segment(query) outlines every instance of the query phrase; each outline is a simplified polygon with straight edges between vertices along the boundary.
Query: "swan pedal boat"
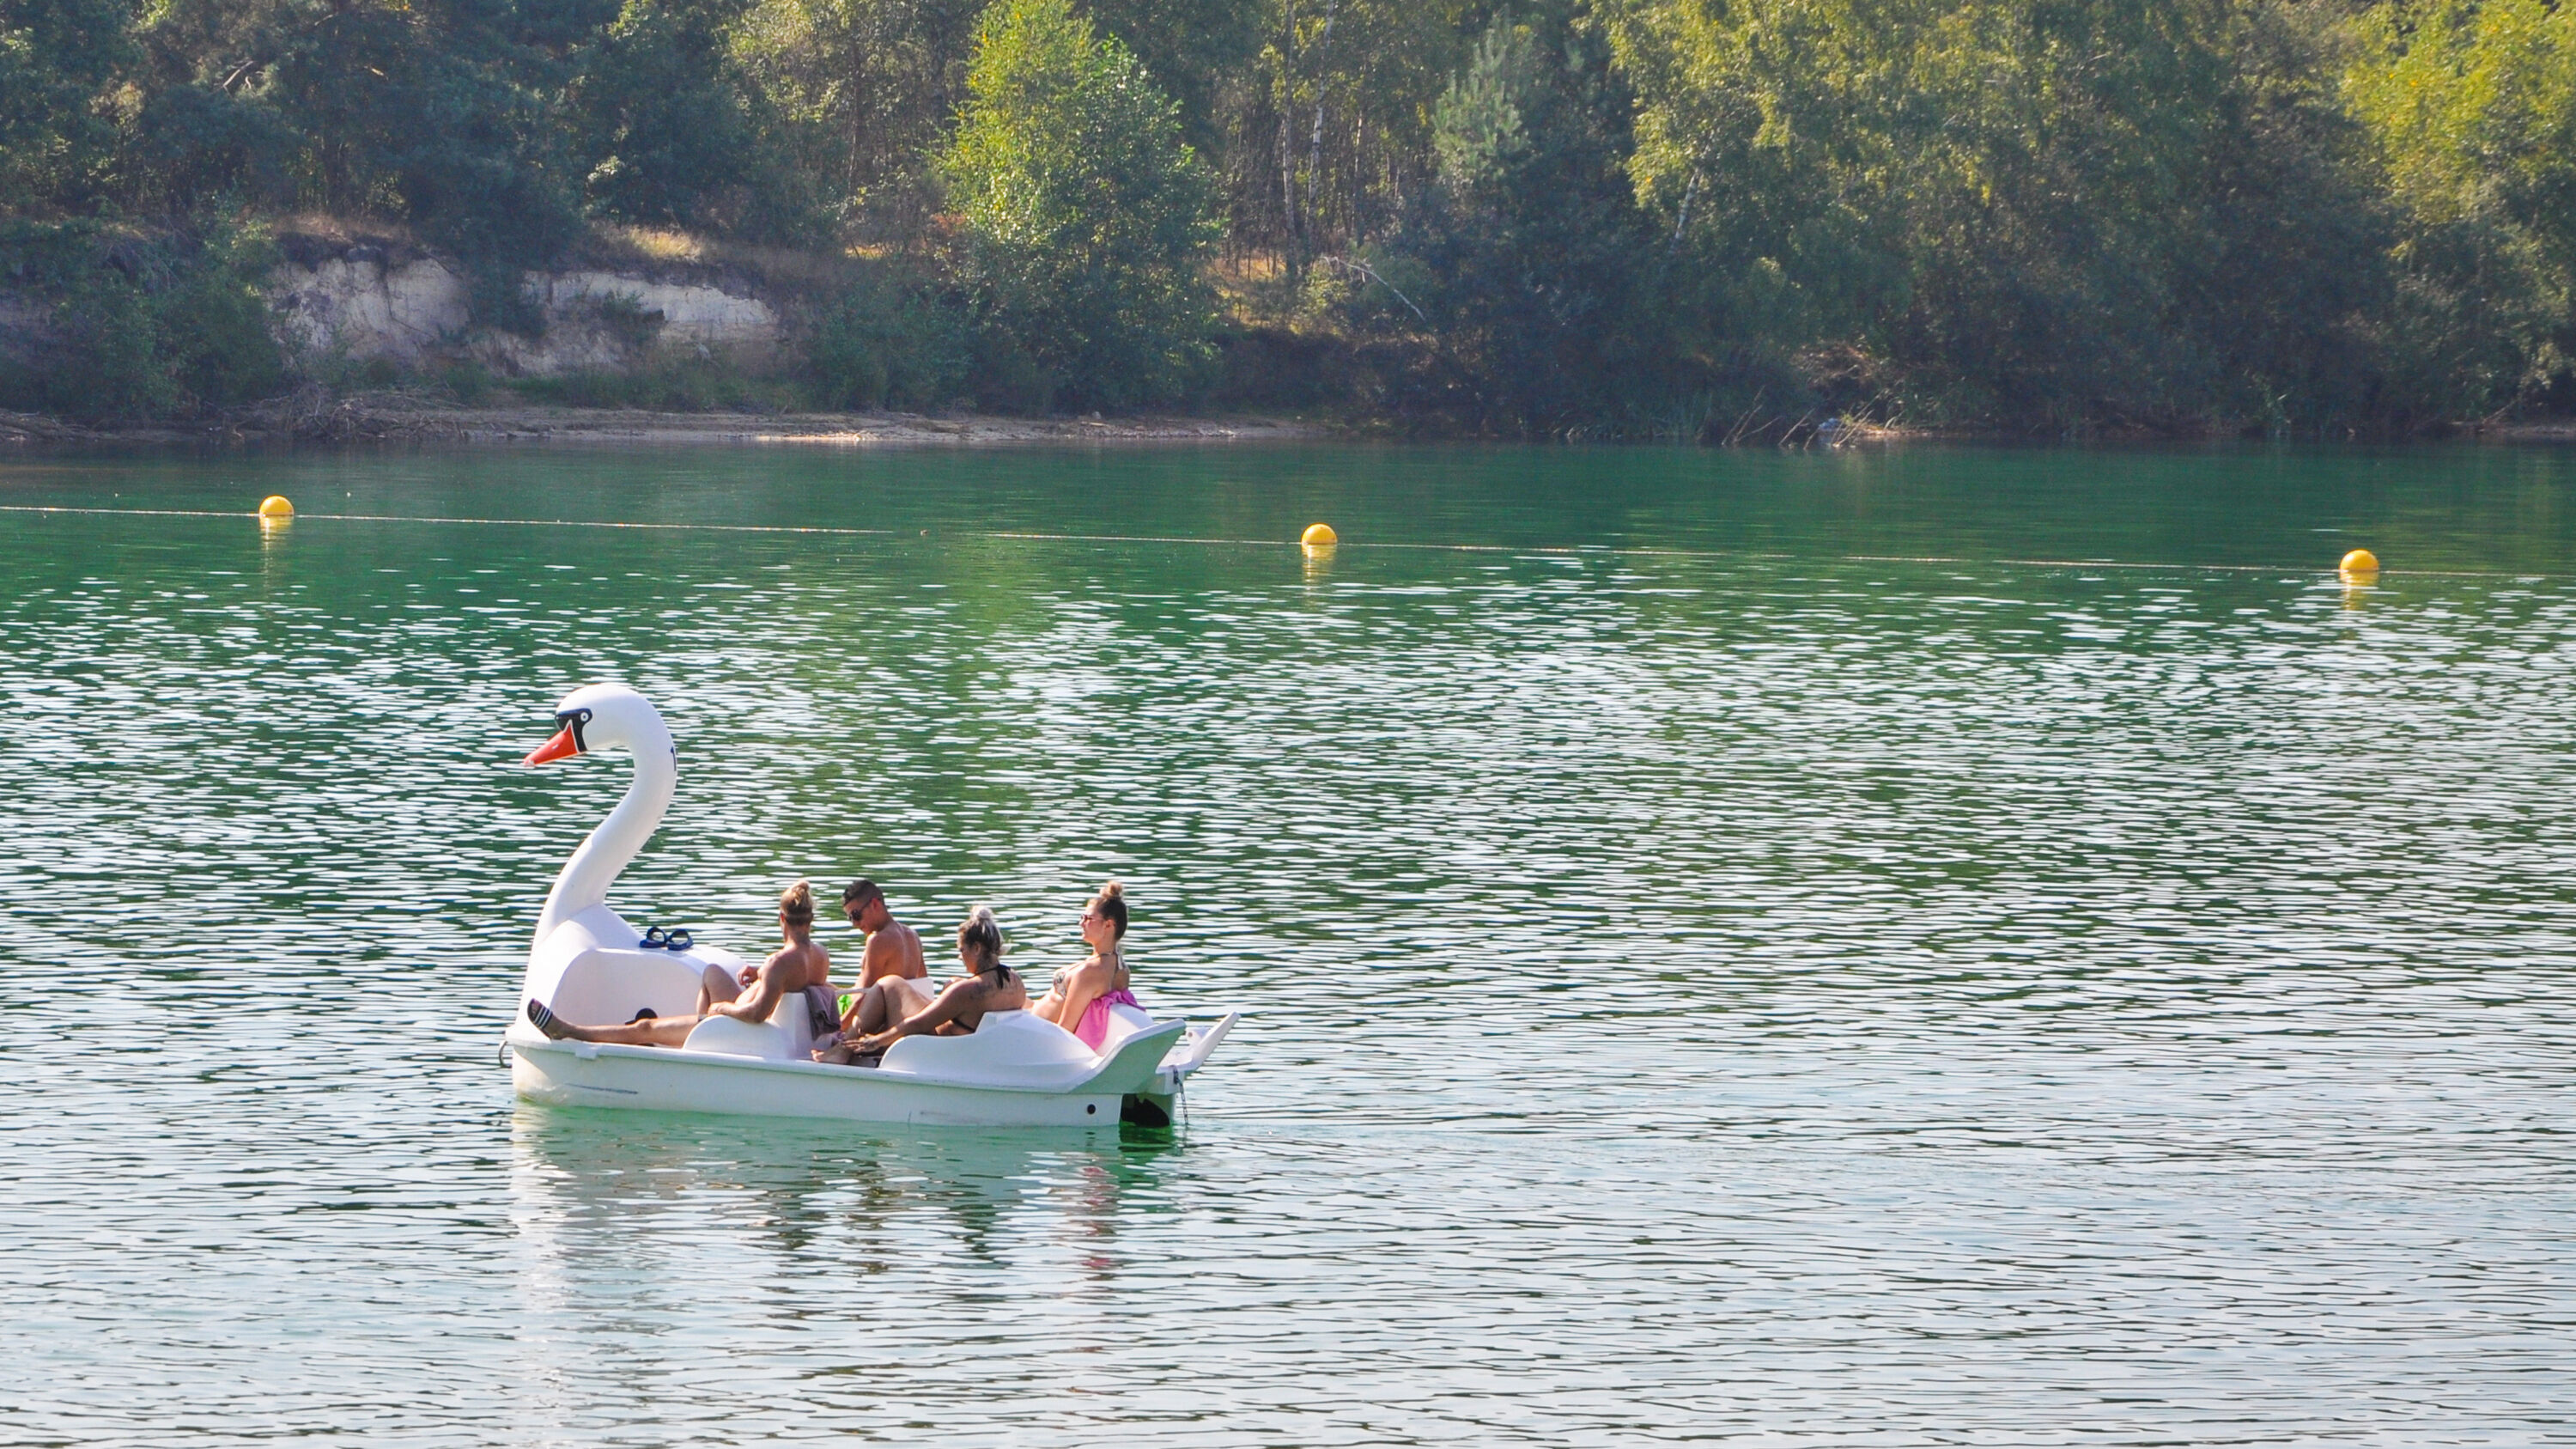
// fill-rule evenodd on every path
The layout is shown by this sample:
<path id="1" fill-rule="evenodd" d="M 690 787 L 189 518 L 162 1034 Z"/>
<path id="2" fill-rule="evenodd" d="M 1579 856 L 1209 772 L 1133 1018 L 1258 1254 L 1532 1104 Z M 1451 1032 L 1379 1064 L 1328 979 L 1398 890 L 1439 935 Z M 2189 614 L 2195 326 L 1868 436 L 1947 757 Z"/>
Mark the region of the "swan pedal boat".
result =
<path id="1" fill-rule="evenodd" d="M 593 685 L 567 696 L 556 713 L 559 731 L 527 764 L 618 748 L 632 753 L 637 770 L 626 796 L 564 866 L 544 906 L 505 1046 L 518 1096 L 546 1104 L 835 1119 L 875 1123 L 999 1128 L 1170 1125 L 1186 1078 L 1202 1066 L 1238 1018 L 1231 1014 L 1205 1028 L 1116 1005 L 1100 1052 L 1030 1011 L 990 1012 L 969 1036 L 911 1036 L 895 1041 L 874 1068 L 817 1063 L 805 994 L 792 995 L 763 1023 L 715 1015 L 698 1023 L 678 1049 L 549 1039 L 527 1020 L 527 1002 L 542 1002 L 561 1020 L 583 1023 L 626 1022 L 645 1009 L 664 1017 L 691 1015 L 707 967 L 741 971 L 745 958 L 715 946 L 647 947 L 640 932 L 605 903 L 606 891 L 658 827 L 676 784 L 676 753 L 660 715 L 642 695 L 619 686 Z"/>

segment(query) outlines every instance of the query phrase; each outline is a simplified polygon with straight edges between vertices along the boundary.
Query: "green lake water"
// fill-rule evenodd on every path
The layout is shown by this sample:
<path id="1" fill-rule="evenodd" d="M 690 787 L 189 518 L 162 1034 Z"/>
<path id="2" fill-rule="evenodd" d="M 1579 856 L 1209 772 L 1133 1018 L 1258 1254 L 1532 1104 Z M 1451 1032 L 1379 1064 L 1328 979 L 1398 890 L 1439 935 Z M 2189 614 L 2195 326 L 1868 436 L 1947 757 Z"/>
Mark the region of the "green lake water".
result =
<path id="1" fill-rule="evenodd" d="M 1743 452 L 1322 446 L 1069 452 L 565 451 L 0 459 L 0 1214 L 0 1443 L 648 1444 L 847 1438 L 968 1445 L 1786 1444 L 2535 1444 L 2576 1440 L 2576 454 L 2536 450 Z M 1033 975 L 1078 957 L 1074 915 L 1099 880 L 1127 883 L 1136 990 L 1158 1012 L 1246 1012 L 1169 1134 L 1002 1135 L 543 1109 L 514 1103 L 496 1049 L 551 874 L 627 784 L 622 760 L 522 769 L 569 688 L 610 678 L 645 690 L 679 739 L 681 785 L 662 832 L 611 896 L 628 914 L 753 952 L 782 885 L 871 874 L 933 939 L 990 901 Z M 2331 565 L 2361 544 L 2389 565 L 2377 588 L 2344 588 Z M 1323 562 L 1280 542 L 1322 518 L 1347 541 Z M 304 516 L 267 536 L 246 515 L 273 492 Z"/>

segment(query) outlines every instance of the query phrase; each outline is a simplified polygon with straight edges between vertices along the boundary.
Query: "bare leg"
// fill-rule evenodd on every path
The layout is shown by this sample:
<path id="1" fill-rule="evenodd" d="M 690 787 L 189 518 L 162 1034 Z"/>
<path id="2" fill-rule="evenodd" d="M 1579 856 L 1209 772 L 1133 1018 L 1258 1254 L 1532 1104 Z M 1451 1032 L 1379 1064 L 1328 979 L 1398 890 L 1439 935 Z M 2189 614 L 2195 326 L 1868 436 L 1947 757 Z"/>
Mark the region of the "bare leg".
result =
<path id="1" fill-rule="evenodd" d="M 854 1010 L 853 1019 L 845 1028 L 845 1036 L 866 1036 L 882 1030 L 887 1023 L 889 1008 L 886 999 L 889 984 L 882 980 L 863 992 Z"/>
<path id="2" fill-rule="evenodd" d="M 665 1018 L 626 1025 L 588 1028 L 588 1040 L 601 1043 L 670 1047 L 682 1046 L 691 1030 L 702 1019 L 697 1017 Z"/>
<path id="3" fill-rule="evenodd" d="M 875 1054 L 861 1058 L 852 1045 L 861 1037 L 883 1030 L 908 1015 L 920 1005 L 901 984 L 902 978 L 887 977 L 861 991 L 831 1043 L 816 1048 L 814 1058 L 823 1063 L 874 1065 Z"/>
<path id="4" fill-rule="evenodd" d="M 700 1018 L 696 1017 L 653 1019 L 620 1026 L 585 1027 L 564 1022 L 541 1004 L 530 1000 L 527 1011 L 530 1021 L 551 1039 L 568 1039 L 595 1043 L 679 1047 Z"/>
<path id="5" fill-rule="evenodd" d="M 703 974 L 695 1012 L 701 1017 L 710 1013 L 715 1005 L 732 1002 L 738 998 L 742 989 L 741 982 L 730 972 L 719 966 L 708 966 Z"/>
<path id="6" fill-rule="evenodd" d="M 854 1011 L 854 1019 L 845 1024 L 845 1034 L 855 1037 L 871 1035 L 889 1029 L 928 1004 L 930 998 L 916 989 L 915 984 L 905 978 L 889 976 L 881 979 L 864 993 Z"/>
<path id="7" fill-rule="evenodd" d="M 924 1003 L 903 978 L 886 977 L 861 992 L 850 1012 L 844 1018 L 836 1040 L 813 1051 L 815 1060 L 832 1064 L 848 1064 L 855 1060 L 864 1065 L 873 1064 L 876 1054 L 861 1058 L 852 1045 L 860 1039 L 887 1029 L 919 1009 Z"/>

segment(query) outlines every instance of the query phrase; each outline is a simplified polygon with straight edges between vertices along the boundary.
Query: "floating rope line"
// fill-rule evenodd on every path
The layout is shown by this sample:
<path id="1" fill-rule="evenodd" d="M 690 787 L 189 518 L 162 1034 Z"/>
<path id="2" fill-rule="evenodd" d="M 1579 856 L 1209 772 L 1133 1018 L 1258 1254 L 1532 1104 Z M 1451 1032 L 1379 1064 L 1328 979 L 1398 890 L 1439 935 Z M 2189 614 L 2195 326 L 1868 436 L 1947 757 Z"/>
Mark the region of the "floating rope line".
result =
<path id="1" fill-rule="evenodd" d="M 257 514 L 244 514 L 237 510 L 130 509 L 39 505 L 0 505 L 0 511 L 40 514 L 231 518 L 256 518 Z"/>
<path id="2" fill-rule="evenodd" d="M 2281 572 L 2283 566 L 2248 564 L 2222 564 L 2208 563 L 2183 565 L 2101 560 L 1997 559 L 1983 562 L 2011 566 L 2080 569 L 2181 570 L 2262 573 Z M 1840 561 L 1953 565 L 1980 562 L 1966 557 L 1881 555 L 1840 555 Z M 2519 576 L 2484 572 L 2460 575 L 2508 577 Z M 2437 575 L 2440 571 L 2408 570 L 2419 575 Z M 2291 569 L 2295 572 L 2316 571 L 2308 569 Z M 2337 572 L 2328 567 L 2322 572 Z"/>
<path id="3" fill-rule="evenodd" d="M 914 530 L 828 526 L 445 516 L 302 513 L 297 519 L 315 521 L 856 537 L 902 537 Z M 1760 551 L 1600 545 L 1517 545 L 1345 540 L 1339 549 L 1576 557 L 1586 556 L 1802 562 L 1811 556 Z M 2336 573 L 2336 569 L 2282 565 L 1857 554 L 1823 555 L 1832 562 L 2161 572 Z M 1057 533 L 995 530 L 922 530 L 939 537 L 1020 541 L 1159 544 L 1212 547 L 1296 548 L 1296 539 Z M 54 505 L 0 504 L 0 513 L 234 519 L 257 518 L 236 510 L 118 508 Z M 2381 571 L 2417 577 L 2547 579 L 2549 574 L 2506 570 L 2409 569 Z"/>
<path id="4" fill-rule="evenodd" d="M 890 536 L 901 530 L 816 526 L 728 524 L 673 522 L 303 513 L 292 515 L 298 520 L 489 526 L 529 526 L 651 531 L 710 531 L 743 533 Z M 258 517 L 229 510 L 139 509 L 35 505 L 0 505 L 0 511 L 45 514 L 227 518 Z"/>

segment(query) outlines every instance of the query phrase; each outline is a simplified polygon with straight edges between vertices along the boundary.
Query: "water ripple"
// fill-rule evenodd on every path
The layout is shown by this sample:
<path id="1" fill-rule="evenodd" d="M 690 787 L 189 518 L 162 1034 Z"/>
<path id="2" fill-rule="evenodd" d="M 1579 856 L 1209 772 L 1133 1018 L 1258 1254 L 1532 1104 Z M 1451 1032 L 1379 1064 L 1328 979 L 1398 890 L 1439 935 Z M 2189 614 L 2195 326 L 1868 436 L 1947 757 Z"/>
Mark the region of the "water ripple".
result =
<path id="1" fill-rule="evenodd" d="M 832 463 L 738 519 L 892 527 L 884 536 L 637 534 L 307 520 L 273 541 L 220 519 L 28 524 L 0 564 L 0 1023 L 0 1203 L 16 1231 L 0 1440 L 636 1444 L 854 1438 L 984 1444 L 1615 1444 L 1719 1438 L 1782 1445 L 2576 1442 L 2567 973 L 2576 963 L 2564 809 L 2576 582 L 2537 575 L 2404 578 L 2356 595 L 2306 573 L 1860 560 L 1832 499 L 1779 515 L 1770 553 L 1349 552 L 1316 568 L 1279 549 L 983 536 L 1118 486 L 1095 459 Z M 1115 874 L 1135 899 L 1138 989 L 1162 1008 L 1249 1011 L 1173 1138 L 950 1136 L 516 1107 L 492 1053 L 546 880 L 625 782 L 613 764 L 519 769 L 562 691 L 609 676 L 653 694 L 682 742 L 680 800 L 618 896 L 633 914 L 751 949 L 782 880 L 876 874 L 926 931 L 989 899 L 1033 970 L 1072 959 L 1082 893 Z M 490 512 L 437 462 L 334 463 L 357 511 Z M 1935 552 L 2046 544 L 1970 498 Z M 1518 478 L 1502 540 L 1592 504 Z M 84 484 L 185 501 L 188 477 L 98 462 Z M 1323 510 L 1300 454 L 1275 464 L 1290 517 Z M 1119 527 L 1173 534 L 1201 521 L 1179 493 Z M 1666 500 L 1665 541 L 1707 545 L 1689 504 Z M 1261 473 L 1245 454 L 1152 465 Z M 1262 533 L 1248 503 L 1206 531 Z"/>

